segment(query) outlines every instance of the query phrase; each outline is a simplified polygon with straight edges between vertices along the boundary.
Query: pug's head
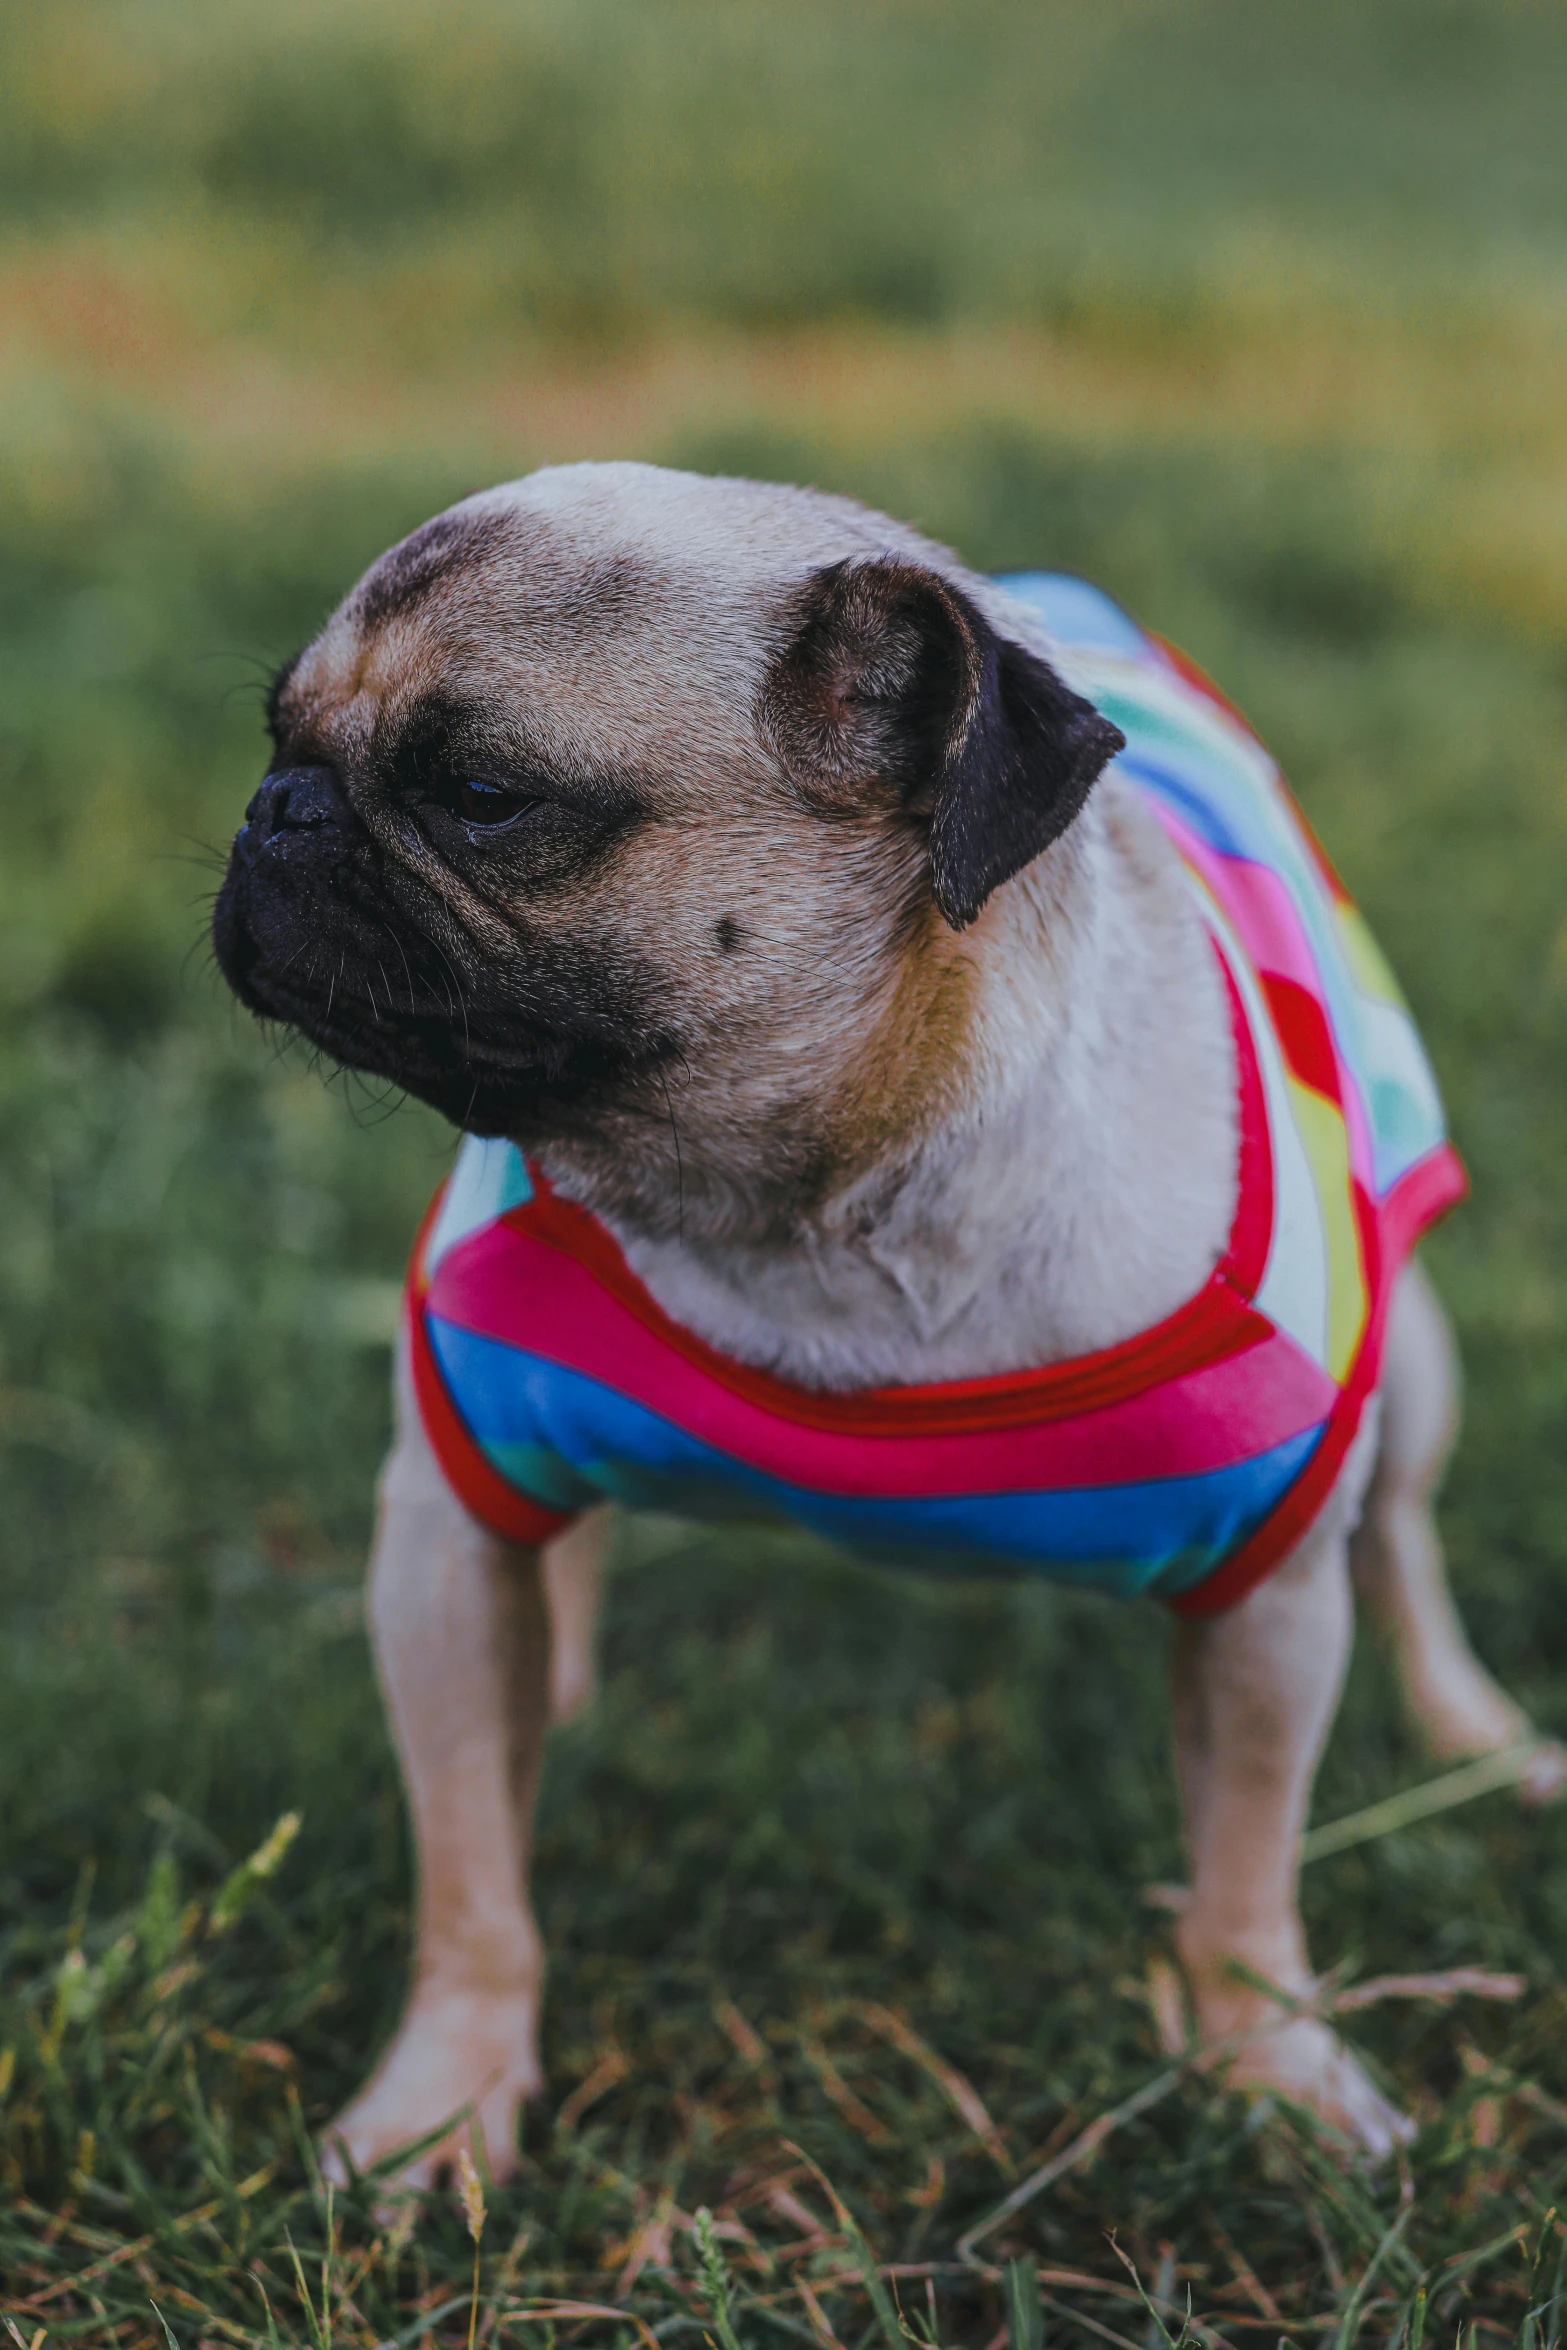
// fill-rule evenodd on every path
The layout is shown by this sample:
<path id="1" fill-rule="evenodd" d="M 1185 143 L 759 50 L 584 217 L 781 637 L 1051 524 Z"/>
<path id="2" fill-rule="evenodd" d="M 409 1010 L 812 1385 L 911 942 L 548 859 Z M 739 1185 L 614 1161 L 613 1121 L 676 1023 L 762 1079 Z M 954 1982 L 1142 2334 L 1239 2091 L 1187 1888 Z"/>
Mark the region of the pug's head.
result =
<path id="1" fill-rule="evenodd" d="M 1027 645 L 985 616 L 1005 604 L 947 554 L 884 518 L 817 494 L 619 464 L 555 468 L 457 504 L 380 559 L 273 687 L 267 714 L 275 752 L 235 842 L 213 922 L 217 959 L 240 1000 L 354 1068 L 390 1078 L 471 1131 L 509 1135 L 573 1176 L 578 1193 L 658 1226 L 679 1165 L 683 1203 L 819 1193 L 921 1117 L 962 1061 L 966 986 L 987 900 L 1066 831 L 1121 737 Z"/>

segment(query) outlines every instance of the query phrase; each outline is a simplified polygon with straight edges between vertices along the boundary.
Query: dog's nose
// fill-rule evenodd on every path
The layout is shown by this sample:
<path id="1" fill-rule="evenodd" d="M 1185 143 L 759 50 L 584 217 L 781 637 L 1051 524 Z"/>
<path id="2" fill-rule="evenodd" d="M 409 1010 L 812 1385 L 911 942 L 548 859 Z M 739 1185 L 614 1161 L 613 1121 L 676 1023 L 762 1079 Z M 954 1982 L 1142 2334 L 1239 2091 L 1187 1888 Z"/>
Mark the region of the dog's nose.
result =
<path id="1" fill-rule="evenodd" d="M 237 844 L 246 858 L 254 858 L 275 841 L 284 841 L 288 835 L 349 829 L 353 817 L 335 770 L 325 766 L 303 766 L 273 771 L 265 777 L 248 806 Z"/>

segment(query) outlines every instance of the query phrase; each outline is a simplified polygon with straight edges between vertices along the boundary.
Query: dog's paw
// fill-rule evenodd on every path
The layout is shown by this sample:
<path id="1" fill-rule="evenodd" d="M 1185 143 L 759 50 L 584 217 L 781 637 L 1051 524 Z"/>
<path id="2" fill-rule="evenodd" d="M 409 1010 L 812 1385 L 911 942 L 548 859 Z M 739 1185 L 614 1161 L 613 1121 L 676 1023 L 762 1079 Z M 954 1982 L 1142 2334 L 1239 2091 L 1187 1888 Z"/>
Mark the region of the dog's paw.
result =
<path id="1" fill-rule="evenodd" d="M 385 2164 L 381 2185 L 388 2191 L 420 2191 L 434 2186 L 464 2145 L 483 2158 L 496 2182 L 517 2166 L 516 2130 L 520 2107 L 543 2086 L 537 2051 L 537 1999 L 532 1993 L 505 1995 L 428 1991 L 416 1994 L 397 2035 L 367 2085 L 322 2135 L 322 2171 L 345 2184 L 351 2168 L 360 2175 Z M 402 2163 L 392 2158 L 439 2133 Z"/>
<path id="2" fill-rule="evenodd" d="M 1350 2145 L 1374 2157 L 1383 2158 L 1415 2136 L 1414 2124 L 1381 2094 L 1345 2044 L 1326 2024 L 1314 2018 L 1294 2017 L 1258 2030 L 1229 2061 L 1222 2075 L 1226 2085 L 1252 2095 L 1273 2094 L 1307 2110 Z"/>

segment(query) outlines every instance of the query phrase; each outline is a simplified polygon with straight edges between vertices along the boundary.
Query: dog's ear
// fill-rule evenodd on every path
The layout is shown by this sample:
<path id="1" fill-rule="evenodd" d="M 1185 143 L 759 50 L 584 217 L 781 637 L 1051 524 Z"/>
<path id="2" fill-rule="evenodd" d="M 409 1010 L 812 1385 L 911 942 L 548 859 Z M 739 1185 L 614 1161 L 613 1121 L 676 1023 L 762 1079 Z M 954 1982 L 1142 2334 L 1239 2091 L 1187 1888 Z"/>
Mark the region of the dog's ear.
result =
<path id="1" fill-rule="evenodd" d="M 941 914 L 954 929 L 971 923 L 993 890 L 1023 868 L 1071 823 L 1104 765 L 1125 743 L 1119 731 L 1065 684 L 1043 659 L 997 634 L 962 590 L 926 567 L 889 557 L 841 562 L 814 575 L 793 613 L 793 636 L 771 665 L 763 690 L 761 715 L 792 777 L 824 811 L 855 813 L 879 791 L 928 819 L 932 891 Z"/>

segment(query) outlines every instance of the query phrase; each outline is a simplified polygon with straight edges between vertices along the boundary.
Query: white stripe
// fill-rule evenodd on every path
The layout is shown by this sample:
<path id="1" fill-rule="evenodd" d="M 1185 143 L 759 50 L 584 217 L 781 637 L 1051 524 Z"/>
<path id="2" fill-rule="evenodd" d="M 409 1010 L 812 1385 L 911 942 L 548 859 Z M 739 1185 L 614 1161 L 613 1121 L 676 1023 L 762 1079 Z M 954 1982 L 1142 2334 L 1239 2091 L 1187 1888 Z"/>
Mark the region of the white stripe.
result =
<path id="1" fill-rule="evenodd" d="M 478 1229 L 527 1199 L 532 1191 L 518 1147 L 505 1139 L 467 1136 L 461 1144 L 436 1222 L 426 1245 L 423 1268 L 428 1279 L 449 1249 Z"/>

